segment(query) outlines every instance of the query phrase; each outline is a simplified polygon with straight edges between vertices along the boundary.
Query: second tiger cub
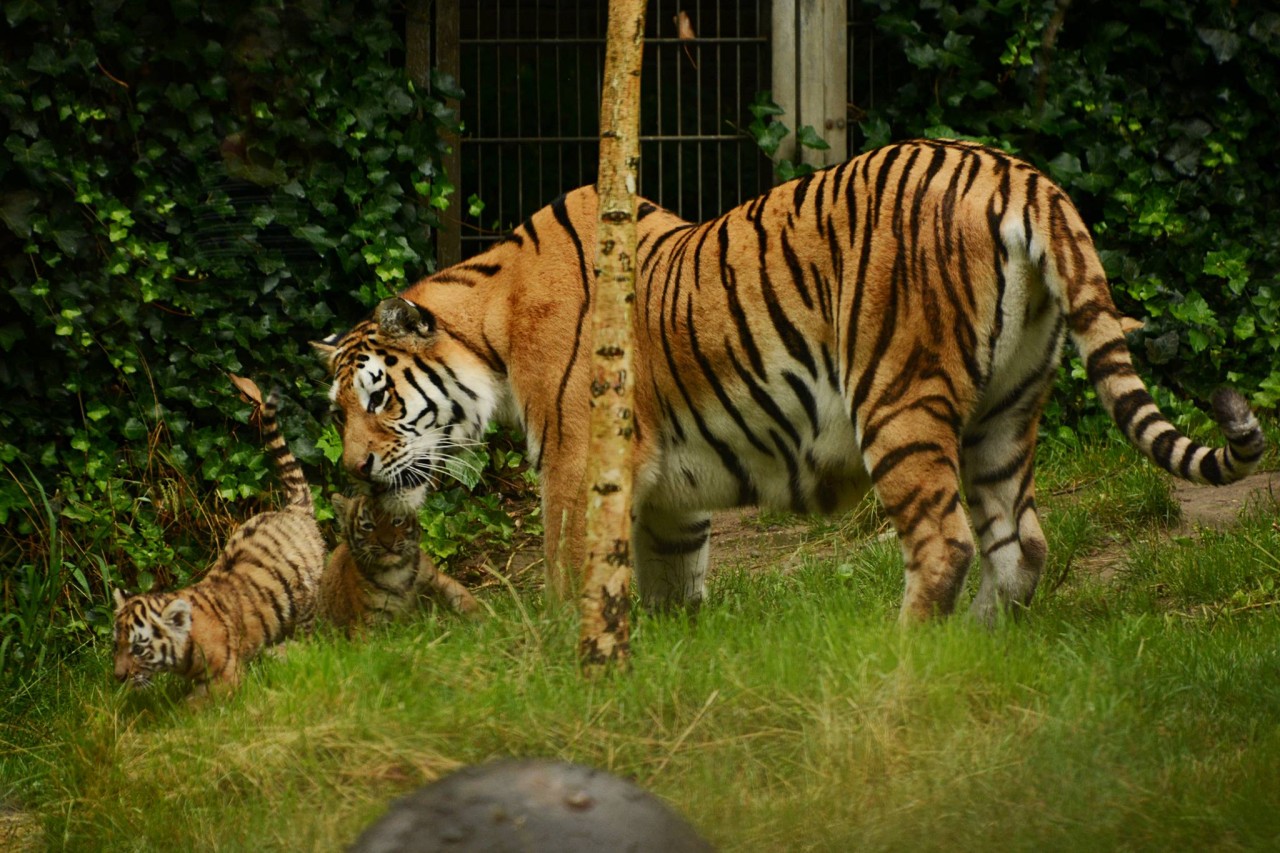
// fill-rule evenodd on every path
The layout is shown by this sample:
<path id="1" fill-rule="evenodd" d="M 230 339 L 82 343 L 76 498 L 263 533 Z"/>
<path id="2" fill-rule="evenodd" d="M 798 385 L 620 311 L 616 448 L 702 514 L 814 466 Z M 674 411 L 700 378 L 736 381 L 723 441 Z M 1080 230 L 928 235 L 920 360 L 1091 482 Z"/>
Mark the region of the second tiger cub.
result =
<path id="1" fill-rule="evenodd" d="M 438 570 L 419 546 L 421 529 L 416 512 L 404 509 L 392 498 L 381 495 L 333 495 L 332 501 L 337 517 L 340 539 L 321 578 L 319 594 L 320 616 L 352 634 L 371 623 L 392 621 L 420 606 L 424 597 L 435 597 L 457 613 L 478 616 L 479 604 L 464 585 Z"/>
<path id="2" fill-rule="evenodd" d="M 282 642 L 296 632 L 309 632 L 317 611 L 317 586 L 324 564 L 325 543 L 314 517 L 311 492 L 301 467 L 284 442 L 277 420 L 278 395 L 274 391 L 264 404 L 254 382 L 234 376 L 232 380 L 251 401 L 261 404 L 261 423 L 268 454 L 275 460 L 288 502 L 282 508 L 253 516 L 233 532 L 217 560 L 198 583 L 177 591 L 127 595 L 115 589 L 115 677 L 121 681 L 145 686 L 157 672 L 173 672 L 194 682 L 191 699 L 202 699 L 212 690 L 228 693 L 238 685 L 245 663 L 266 647 Z"/>

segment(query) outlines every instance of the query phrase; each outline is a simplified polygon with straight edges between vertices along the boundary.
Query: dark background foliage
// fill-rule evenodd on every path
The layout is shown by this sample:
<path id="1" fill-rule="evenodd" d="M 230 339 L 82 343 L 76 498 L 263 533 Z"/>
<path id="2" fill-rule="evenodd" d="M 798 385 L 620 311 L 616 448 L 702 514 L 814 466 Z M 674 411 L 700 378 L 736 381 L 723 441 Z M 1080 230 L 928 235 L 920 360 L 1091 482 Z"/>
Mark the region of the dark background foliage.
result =
<path id="1" fill-rule="evenodd" d="M 173 460 L 186 467 L 196 449 L 205 476 L 230 489 L 240 485 L 233 471 L 224 480 L 214 448 L 227 448 L 223 418 L 237 411 L 220 371 L 270 377 L 300 389 L 317 377 L 305 343 L 362 314 L 369 301 L 423 272 L 433 214 L 415 183 L 429 193 L 439 149 L 438 122 L 453 120 L 438 102 L 412 90 L 404 77 L 398 25 L 387 2 L 373 14 L 342 3 L 291 4 L 284 10 L 259 2 L 219 3 L 216 15 L 186 3 L 91 2 L 74 9 L 9 4 L 3 109 L 11 129 L 5 140 L 2 264 L 10 281 L 0 342 L 7 354 L 3 375 L 5 437 L 44 470 L 77 464 L 77 454 L 100 446 L 90 437 L 112 434 L 135 446 L 159 423 L 182 435 Z"/>
<path id="2" fill-rule="evenodd" d="M 439 169 L 443 133 L 457 122 L 441 98 L 460 96 L 452 81 L 436 75 L 431 93 L 415 89 L 404 74 L 404 8 L 391 0 L 230 0 L 219 4 L 138 0 L 6 1 L 0 26 L 0 266 L 6 284 L 0 296 L 0 592 L 0 669 L 32 660 L 107 623 L 107 588 L 181 584 L 207 562 L 225 528 L 246 515 L 274 479 L 224 373 L 229 370 L 284 389 L 286 434 L 317 485 L 331 486 L 336 436 L 324 423 L 323 372 L 306 343 L 350 325 L 377 300 L 431 269 L 432 229 L 453 188 Z M 1280 109 L 1280 15 L 1261 2 L 1223 0 L 910 2 L 867 0 L 853 5 L 877 51 L 875 79 L 854 88 L 855 149 L 922 134 L 977 137 L 1020 153 L 1053 174 L 1078 203 L 1096 236 L 1123 310 L 1146 324 L 1131 340 L 1146 372 L 1181 398 L 1198 399 L 1224 380 L 1243 388 L 1263 410 L 1279 401 L 1280 217 L 1274 124 Z M 508 536 L 508 518 L 492 493 L 467 513 L 458 497 L 438 495 L 440 520 L 481 517 Z M 1091 392 L 1067 380 L 1053 416 L 1068 424 Z M 432 528 L 443 558 L 458 533 L 443 521 Z M 506 481 L 521 467 L 510 447 L 495 456 Z"/>
<path id="3" fill-rule="evenodd" d="M 68 616 L 71 633 L 100 612 L 67 605 L 106 601 L 106 586 L 116 582 L 135 588 L 183 581 L 211 558 L 213 536 L 233 520 L 225 502 L 258 495 L 274 481 L 254 428 L 237 429 L 249 414 L 224 377 L 228 370 L 283 389 L 289 443 L 322 483 L 323 371 L 307 344 L 364 316 L 369 305 L 427 271 L 436 214 L 451 188 L 437 171 L 442 131 L 457 123 L 439 97 L 461 94 L 437 76 L 434 97 L 411 86 L 404 71 L 403 10 L 393 2 L 312 2 L 92 0 L 56 4 L 6 2 L 0 92 L 4 153 L 0 160 L 0 264 L 6 281 L 0 309 L 0 456 L 9 475 L 0 486 L 6 632 L 26 625 L 11 617 L 40 592 L 31 579 L 57 577 L 52 612 Z"/>

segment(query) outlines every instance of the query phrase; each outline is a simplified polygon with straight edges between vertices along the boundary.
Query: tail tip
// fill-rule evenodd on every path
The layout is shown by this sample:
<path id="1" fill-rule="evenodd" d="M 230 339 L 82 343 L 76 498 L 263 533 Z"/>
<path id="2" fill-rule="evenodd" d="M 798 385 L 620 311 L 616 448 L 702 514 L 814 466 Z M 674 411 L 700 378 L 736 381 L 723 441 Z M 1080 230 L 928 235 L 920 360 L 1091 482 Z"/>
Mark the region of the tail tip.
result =
<path id="1" fill-rule="evenodd" d="M 1265 441 L 1260 425 L 1245 397 L 1235 389 L 1223 387 L 1217 390 L 1212 394 L 1211 403 L 1214 418 L 1230 442 L 1240 450 L 1260 455 L 1264 447 Z"/>
<path id="2" fill-rule="evenodd" d="M 1211 402 L 1214 420 L 1225 430 L 1229 433 L 1234 428 L 1243 432 L 1248 432 L 1250 426 L 1256 426 L 1256 420 L 1246 399 L 1241 393 L 1232 388 L 1222 387 L 1212 393 Z"/>

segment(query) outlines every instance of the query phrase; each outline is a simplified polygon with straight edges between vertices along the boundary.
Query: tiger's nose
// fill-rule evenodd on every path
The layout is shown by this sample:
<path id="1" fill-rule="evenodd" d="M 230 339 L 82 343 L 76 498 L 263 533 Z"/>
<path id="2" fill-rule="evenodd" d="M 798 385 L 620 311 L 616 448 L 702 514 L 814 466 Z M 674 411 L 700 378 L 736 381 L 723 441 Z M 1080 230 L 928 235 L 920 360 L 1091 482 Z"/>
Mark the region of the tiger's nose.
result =
<path id="1" fill-rule="evenodd" d="M 368 442 L 357 442 L 349 438 L 345 440 L 342 460 L 344 468 L 354 477 L 361 480 L 369 480 L 373 475 L 377 464 L 377 459 Z"/>

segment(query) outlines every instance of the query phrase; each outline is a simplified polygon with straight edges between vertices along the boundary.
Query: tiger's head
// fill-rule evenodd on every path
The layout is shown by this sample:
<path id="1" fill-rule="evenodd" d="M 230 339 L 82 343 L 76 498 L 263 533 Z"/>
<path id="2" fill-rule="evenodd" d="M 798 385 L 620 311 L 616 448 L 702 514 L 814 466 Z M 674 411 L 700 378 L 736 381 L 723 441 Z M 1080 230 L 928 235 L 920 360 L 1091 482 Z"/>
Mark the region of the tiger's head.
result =
<path id="1" fill-rule="evenodd" d="M 154 673 L 175 670 L 186 655 L 192 629 L 192 612 L 190 603 L 183 598 L 151 595 L 137 595 L 127 598 L 118 588 L 114 593 L 115 606 L 115 632 L 114 676 L 118 681 L 140 686 L 148 685 Z"/>
<path id="2" fill-rule="evenodd" d="M 343 464 L 352 475 L 391 493 L 408 494 L 434 484 L 448 457 L 460 449 L 479 444 L 496 409 L 498 393 L 491 372 L 470 348 L 442 327 L 428 310 L 395 296 L 380 303 L 371 317 L 344 334 L 315 344 L 327 361 L 333 380 L 329 399 L 343 439 Z"/>
<path id="3" fill-rule="evenodd" d="M 331 498 L 341 536 L 348 544 L 358 563 L 389 561 L 396 562 L 415 557 L 418 553 L 421 529 L 416 509 L 406 509 L 397 502 L 383 497 L 360 494 L 349 496 L 334 494 Z"/>

